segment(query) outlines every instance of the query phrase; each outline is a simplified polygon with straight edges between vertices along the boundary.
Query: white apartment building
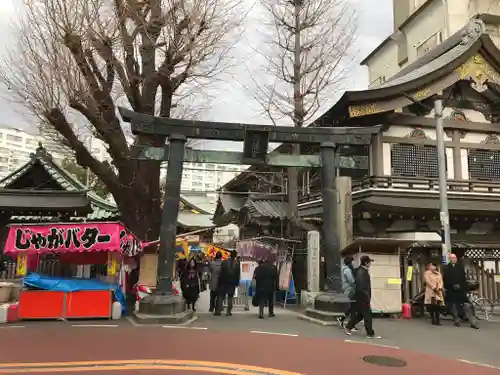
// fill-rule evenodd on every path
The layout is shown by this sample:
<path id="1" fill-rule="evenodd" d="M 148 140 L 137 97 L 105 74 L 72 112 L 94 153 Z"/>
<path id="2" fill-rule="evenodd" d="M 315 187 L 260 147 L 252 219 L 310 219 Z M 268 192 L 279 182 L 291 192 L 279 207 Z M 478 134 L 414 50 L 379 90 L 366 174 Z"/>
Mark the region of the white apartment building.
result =
<path id="1" fill-rule="evenodd" d="M 465 26 L 471 18 L 480 18 L 485 23 L 487 31 L 496 45 L 500 47 L 500 1 L 496 0 L 393 0 L 394 31 L 360 63 L 368 68 L 370 89 L 383 83 L 400 70 L 428 52 Z"/>
<path id="2" fill-rule="evenodd" d="M 2 178 L 14 171 L 30 160 L 30 154 L 35 152 L 40 142 L 50 151 L 56 161 L 61 161 L 65 156 L 58 151 L 58 147 L 54 143 L 49 140 L 45 141 L 40 135 L 30 133 L 4 125 L 0 125 L 0 178 Z"/>
<path id="3" fill-rule="evenodd" d="M 30 160 L 30 154 L 35 152 L 40 142 L 50 152 L 56 162 L 61 163 L 67 155 L 62 152 L 62 147 L 55 141 L 40 134 L 26 132 L 6 125 L 0 125 L 0 179 L 14 171 Z M 102 141 L 93 138 L 88 140 L 88 146 L 94 156 L 100 161 L 109 160 L 109 156 Z"/>
<path id="4" fill-rule="evenodd" d="M 249 166 L 239 165 L 213 164 L 209 163 L 189 163 L 185 162 L 184 167 L 181 185 L 181 191 L 213 192 L 228 182 L 244 170 Z"/>

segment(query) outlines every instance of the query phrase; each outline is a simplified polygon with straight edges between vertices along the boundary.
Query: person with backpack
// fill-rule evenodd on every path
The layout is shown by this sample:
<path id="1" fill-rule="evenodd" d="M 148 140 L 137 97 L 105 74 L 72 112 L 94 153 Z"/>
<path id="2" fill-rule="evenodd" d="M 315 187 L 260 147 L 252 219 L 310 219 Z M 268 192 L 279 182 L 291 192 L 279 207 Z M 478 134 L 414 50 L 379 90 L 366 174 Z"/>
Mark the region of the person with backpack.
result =
<path id="1" fill-rule="evenodd" d="M 216 304 L 216 309 L 214 313 L 215 316 L 220 316 L 222 311 L 222 304 L 227 295 L 227 307 L 226 316 L 232 316 L 233 300 L 236 288 L 240 282 L 240 263 L 236 259 L 238 254 L 234 249 L 231 253 L 230 258 L 222 263 L 220 270 L 218 285 L 218 294 Z"/>
<path id="2" fill-rule="evenodd" d="M 349 309 L 344 316 L 338 318 L 338 320 L 340 327 L 344 328 L 346 321 L 353 312 L 355 308 L 354 304 L 355 304 L 354 300 L 356 291 L 355 270 L 353 263 L 354 260 L 352 256 L 345 256 L 343 264 L 341 271 L 342 288 L 345 295 L 352 301 L 351 305 Z M 352 331 L 358 331 L 357 327 L 353 327 Z"/>
<path id="3" fill-rule="evenodd" d="M 356 269 L 355 276 L 355 298 L 354 311 L 351 315 L 348 323 L 345 325 L 344 330 L 347 335 L 351 335 L 354 327 L 363 320 L 367 337 L 370 339 L 380 339 L 381 336 L 376 335 L 373 326 L 373 320 L 371 308 L 371 297 L 372 293 L 371 286 L 371 279 L 369 271 L 371 264 L 373 261 L 369 256 L 363 255 L 360 259 L 360 266 Z"/>

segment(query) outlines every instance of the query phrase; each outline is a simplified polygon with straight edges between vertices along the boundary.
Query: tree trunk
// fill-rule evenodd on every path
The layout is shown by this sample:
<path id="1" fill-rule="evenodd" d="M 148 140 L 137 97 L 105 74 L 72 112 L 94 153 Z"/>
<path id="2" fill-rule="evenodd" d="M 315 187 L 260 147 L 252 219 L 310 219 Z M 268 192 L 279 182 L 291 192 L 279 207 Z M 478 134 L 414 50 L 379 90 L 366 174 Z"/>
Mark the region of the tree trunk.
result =
<path id="1" fill-rule="evenodd" d="M 124 186 L 121 191 L 113 194 L 121 212 L 123 222 L 140 240 L 147 241 L 153 241 L 159 239 L 162 212 L 161 207 L 162 200 L 160 188 L 160 163 L 156 161 L 138 161 L 135 175 L 128 188 Z"/>
<path id="2" fill-rule="evenodd" d="M 303 123 L 303 104 L 300 85 L 301 81 L 301 27 L 300 17 L 301 5 L 301 0 L 295 0 L 294 16 L 295 20 L 294 25 L 295 29 L 294 42 L 294 64 L 293 68 L 294 82 L 294 127 L 302 127 Z M 294 167 L 295 168 L 288 168 L 288 193 L 289 215 L 288 236 L 292 238 L 295 225 L 298 221 L 298 169 Z M 300 145 L 295 143 L 292 147 L 292 155 L 300 155 Z"/>

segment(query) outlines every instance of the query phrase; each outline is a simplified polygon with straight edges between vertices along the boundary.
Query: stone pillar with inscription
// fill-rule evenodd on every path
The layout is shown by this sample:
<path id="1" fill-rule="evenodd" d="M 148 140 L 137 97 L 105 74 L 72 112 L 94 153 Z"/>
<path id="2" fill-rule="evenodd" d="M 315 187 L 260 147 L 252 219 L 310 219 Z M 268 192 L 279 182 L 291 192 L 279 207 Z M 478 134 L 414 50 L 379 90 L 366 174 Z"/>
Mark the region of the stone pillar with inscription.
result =
<path id="1" fill-rule="evenodd" d="M 307 281 L 308 291 L 313 294 L 320 292 L 320 233 L 317 231 L 309 231 L 307 234 L 307 260 L 308 258 L 307 267 Z"/>
<path id="2" fill-rule="evenodd" d="M 353 228 L 352 205 L 352 187 L 351 178 L 343 176 L 344 177 L 336 177 L 337 208 L 336 211 L 337 215 L 337 219 L 339 242 L 339 251 L 341 251 L 353 241 Z"/>

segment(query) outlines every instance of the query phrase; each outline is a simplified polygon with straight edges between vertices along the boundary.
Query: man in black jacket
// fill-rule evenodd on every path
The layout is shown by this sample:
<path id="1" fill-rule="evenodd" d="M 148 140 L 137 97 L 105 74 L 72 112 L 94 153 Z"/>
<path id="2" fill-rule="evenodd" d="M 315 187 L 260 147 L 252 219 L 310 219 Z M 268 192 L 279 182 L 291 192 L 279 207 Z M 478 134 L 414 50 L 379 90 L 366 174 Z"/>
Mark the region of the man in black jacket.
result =
<path id="1" fill-rule="evenodd" d="M 467 282 L 466 273 L 464 267 L 457 262 L 457 256 L 451 253 L 449 257 L 450 263 L 444 267 L 443 280 L 445 291 L 445 300 L 447 304 L 454 321 L 455 326 L 460 327 L 459 311 L 463 311 L 466 317 L 467 317 L 472 328 L 478 329 L 475 317 L 469 302 L 467 295 Z"/>
<path id="2" fill-rule="evenodd" d="M 255 270 L 254 273 L 256 297 L 259 303 L 259 318 L 264 319 L 264 308 L 267 303 L 268 309 L 269 317 L 274 317 L 274 305 L 275 293 L 278 288 L 278 273 L 277 268 L 269 259 L 263 259 Z"/>
<path id="3" fill-rule="evenodd" d="M 367 337 L 372 339 L 375 338 L 381 338 L 380 336 L 376 336 L 373 327 L 373 323 L 371 307 L 371 278 L 369 273 L 369 269 L 373 260 L 368 256 L 365 255 L 360 257 L 360 266 L 357 268 L 355 277 L 356 281 L 354 311 L 351 315 L 350 319 L 344 330 L 347 335 L 351 335 L 354 327 L 362 320 L 364 320 L 364 324 Z"/>
<path id="4" fill-rule="evenodd" d="M 222 307 L 222 303 L 227 295 L 227 307 L 226 316 L 232 316 L 233 300 L 236 288 L 240 282 L 240 263 L 236 260 L 238 253 L 234 250 L 232 250 L 230 259 L 222 262 L 218 284 L 218 295 L 216 303 L 216 309 L 214 315 L 219 316 L 221 315 Z"/>

